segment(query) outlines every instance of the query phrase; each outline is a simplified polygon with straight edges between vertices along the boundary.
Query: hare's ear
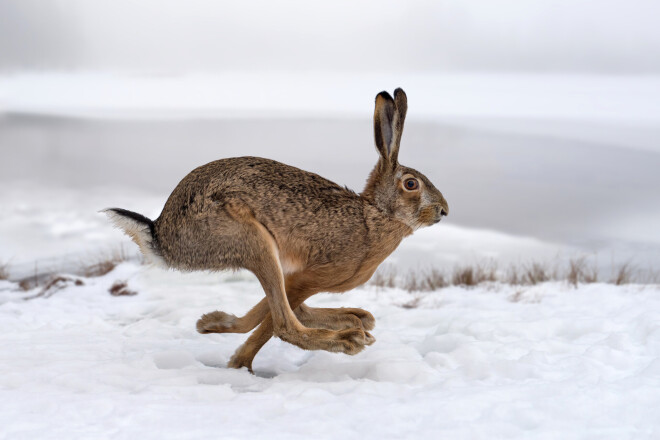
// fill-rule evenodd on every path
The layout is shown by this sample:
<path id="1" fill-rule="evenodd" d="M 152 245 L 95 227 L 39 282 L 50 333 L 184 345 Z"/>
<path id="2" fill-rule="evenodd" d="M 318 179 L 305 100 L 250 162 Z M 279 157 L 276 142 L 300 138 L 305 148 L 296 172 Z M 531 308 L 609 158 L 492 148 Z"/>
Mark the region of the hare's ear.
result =
<path id="1" fill-rule="evenodd" d="M 384 163 L 393 167 L 397 165 L 400 142 L 407 109 L 407 99 L 405 93 L 400 89 L 395 89 L 394 99 L 385 91 L 379 93 L 376 97 L 374 117 L 374 131 L 376 147 Z"/>
<path id="2" fill-rule="evenodd" d="M 393 124 L 393 131 L 394 135 L 392 151 L 390 156 L 394 164 L 398 163 L 398 154 L 405 120 L 407 112 L 407 97 L 405 93 L 401 88 L 397 88 L 394 92 L 395 112 Z"/>

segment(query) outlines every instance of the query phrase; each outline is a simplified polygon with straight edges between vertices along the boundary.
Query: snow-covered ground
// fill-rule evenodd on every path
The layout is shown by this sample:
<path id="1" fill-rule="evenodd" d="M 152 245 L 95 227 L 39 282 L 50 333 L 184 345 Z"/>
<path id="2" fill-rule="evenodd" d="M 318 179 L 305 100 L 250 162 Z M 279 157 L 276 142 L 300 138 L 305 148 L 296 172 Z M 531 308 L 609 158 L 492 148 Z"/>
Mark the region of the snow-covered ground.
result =
<path id="1" fill-rule="evenodd" d="M 246 335 L 199 335 L 194 324 L 201 314 L 218 309 L 241 314 L 264 296 L 258 283 L 248 274 L 182 274 L 125 263 L 101 278 L 82 279 L 84 286 L 71 284 L 47 298 L 22 299 L 37 292 L 20 292 L 13 283 L 0 282 L 0 437 L 10 439 L 89 438 L 145 439 L 250 438 L 392 439 L 415 438 L 653 439 L 660 434 L 657 409 L 660 405 L 660 291 L 657 286 L 591 284 L 574 288 L 558 282 L 528 287 L 493 285 L 470 289 L 453 287 L 419 295 L 415 308 L 403 308 L 418 296 L 404 291 L 367 286 L 343 295 L 319 295 L 308 302 L 321 307 L 359 306 L 376 315 L 375 344 L 356 356 L 304 351 L 275 339 L 268 343 L 254 361 L 255 374 L 225 368 L 226 362 Z M 136 296 L 112 297 L 107 290 L 115 280 L 126 280 Z"/>

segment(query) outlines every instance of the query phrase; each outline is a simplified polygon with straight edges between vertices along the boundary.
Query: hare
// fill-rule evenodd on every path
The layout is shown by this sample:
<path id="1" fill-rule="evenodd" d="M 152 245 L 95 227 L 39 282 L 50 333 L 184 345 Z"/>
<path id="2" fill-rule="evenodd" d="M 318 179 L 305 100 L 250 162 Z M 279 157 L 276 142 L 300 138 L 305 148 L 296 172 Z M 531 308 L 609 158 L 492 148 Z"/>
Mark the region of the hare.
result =
<path id="1" fill-rule="evenodd" d="M 236 352 L 228 364 L 234 368 L 247 367 L 251 372 L 253 359 L 262 346 L 274 335 L 303 349 L 339 352 L 354 355 L 375 341 L 371 333 L 376 320 L 369 312 L 354 308 L 324 309 L 305 306 L 304 301 L 318 292 L 344 292 L 367 282 L 381 262 L 396 249 L 402 240 L 418 228 L 435 224 L 448 214 L 448 203 L 438 189 L 421 173 L 398 164 L 398 154 L 407 108 L 407 97 L 403 90 L 396 89 L 393 98 L 386 92 L 378 93 L 375 102 L 374 125 L 375 144 L 380 157 L 368 179 L 364 191 L 358 194 L 312 173 L 268 159 L 253 157 L 241 157 L 218 160 L 195 169 L 182 180 L 170 195 L 159 218 L 153 221 L 139 214 L 118 208 L 104 209 L 112 222 L 134 240 L 147 259 L 167 267 L 187 271 L 201 270 L 246 269 L 255 274 L 264 290 L 265 298 L 242 317 L 218 311 L 203 315 L 196 324 L 200 333 L 246 333 L 261 325 Z"/>

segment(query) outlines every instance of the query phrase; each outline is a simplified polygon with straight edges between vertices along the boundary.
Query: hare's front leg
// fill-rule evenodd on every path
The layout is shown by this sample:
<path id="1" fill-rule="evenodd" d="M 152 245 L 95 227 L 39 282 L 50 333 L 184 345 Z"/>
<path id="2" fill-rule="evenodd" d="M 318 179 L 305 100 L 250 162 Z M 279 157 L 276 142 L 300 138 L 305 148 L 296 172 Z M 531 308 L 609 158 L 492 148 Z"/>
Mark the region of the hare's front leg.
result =
<path id="1" fill-rule="evenodd" d="M 241 317 L 221 311 L 215 311 L 205 314 L 198 320 L 196 325 L 198 332 L 203 334 L 212 333 L 246 333 L 251 331 L 259 325 L 270 311 L 267 298 L 264 298 L 247 313 Z"/>

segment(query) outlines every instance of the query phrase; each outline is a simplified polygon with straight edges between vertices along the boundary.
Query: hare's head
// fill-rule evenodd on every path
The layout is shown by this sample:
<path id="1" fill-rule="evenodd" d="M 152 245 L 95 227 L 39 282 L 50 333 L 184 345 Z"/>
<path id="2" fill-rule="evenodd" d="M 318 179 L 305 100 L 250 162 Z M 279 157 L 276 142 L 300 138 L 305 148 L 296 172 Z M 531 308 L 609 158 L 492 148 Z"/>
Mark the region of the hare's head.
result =
<path id="1" fill-rule="evenodd" d="M 407 96 L 401 88 L 395 90 L 393 99 L 388 93 L 383 91 L 376 96 L 374 119 L 375 144 L 380 156 L 378 163 L 370 175 L 365 189 L 362 195 L 381 210 L 410 226 L 413 230 L 439 222 L 449 211 L 447 202 L 439 190 L 419 171 L 398 164 L 398 154 L 407 108 Z"/>

